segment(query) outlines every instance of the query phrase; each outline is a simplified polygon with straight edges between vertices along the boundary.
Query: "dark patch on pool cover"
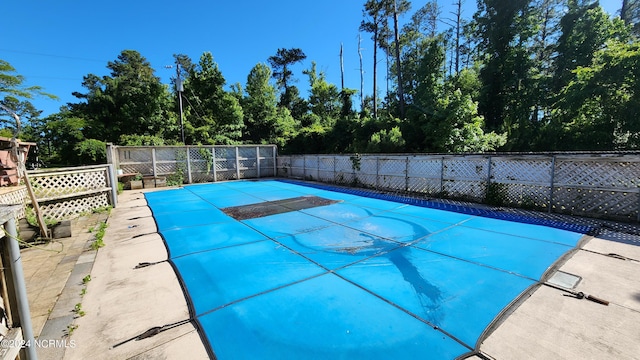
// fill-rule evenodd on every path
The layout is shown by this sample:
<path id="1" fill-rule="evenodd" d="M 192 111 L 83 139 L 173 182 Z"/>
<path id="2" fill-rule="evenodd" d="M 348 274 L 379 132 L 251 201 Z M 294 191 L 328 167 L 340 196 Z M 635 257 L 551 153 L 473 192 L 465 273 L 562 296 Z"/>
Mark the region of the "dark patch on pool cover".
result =
<path id="1" fill-rule="evenodd" d="M 315 196 L 303 196 L 299 197 L 274 201 L 268 201 L 260 203 L 239 206 L 229 207 L 221 209 L 223 212 L 237 220 L 241 220 L 264 217 L 267 216 L 306 209 L 338 203 L 339 201 L 327 199 Z"/>

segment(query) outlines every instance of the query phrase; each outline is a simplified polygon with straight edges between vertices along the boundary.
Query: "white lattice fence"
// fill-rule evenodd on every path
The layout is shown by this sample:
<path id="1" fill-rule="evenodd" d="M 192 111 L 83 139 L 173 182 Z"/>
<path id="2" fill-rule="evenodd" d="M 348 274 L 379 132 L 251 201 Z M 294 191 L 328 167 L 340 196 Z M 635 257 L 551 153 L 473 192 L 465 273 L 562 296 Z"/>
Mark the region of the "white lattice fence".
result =
<path id="1" fill-rule="evenodd" d="M 431 196 L 438 196 L 442 194 L 443 188 L 442 168 L 444 159 L 440 159 L 432 157 L 415 157 L 408 162 L 408 192 L 419 193 Z"/>
<path id="2" fill-rule="evenodd" d="M 639 205 L 640 169 L 640 159 L 636 156 L 627 156 L 614 158 L 603 158 L 583 157 L 573 158 L 559 157 L 556 161 L 552 208 L 557 212 L 586 215 L 619 216 L 630 219 L 638 218 Z"/>
<path id="3" fill-rule="evenodd" d="M 444 159 L 442 180 L 443 178 L 443 193 L 448 197 L 458 198 L 475 201 L 483 201 L 485 197 L 487 187 L 488 171 L 489 162 L 487 158 L 480 157 L 458 158 L 453 157 Z"/>
<path id="4" fill-rule="evenodd" d="M 0 188 L 0 205 L 19 205 L 14 212 L 14 216 L 16 220 L 18 220 L 25 217 L 25 211 L 24 207 L 27 194 L 26 188 L 23 184 L 19 186 L 15 186 L 7 187 Z"/>
<path id="5" fill-rule="evenodd" d="M 183 146 L 137 147 L 127 146 L 123 147 L 108 145 L 107 153 L 109 162 L 126 174 L 139 174 L 147 176 L 163 176 L 175 174 L 181 174 L 187 183 L 232 180 L 237 179 L 276 176 L 276 149 L 275 145 L 241 146 Z"/>
<path id="6" fill-rule="evenodd" d="M 107 206 L 115 206 L 115 178 L 112 167 L 108 165 L 93 166 L 58 169 L 48 169 L 29 172 L 29 178 L 36 198 L 44 216 L 51 219 L 60 220 L 65 219 L 100 208 Z M 30 199 L 26 197 L 26 202 L 31 203 Z"/>
<path id="7" fill-rule="evenodd" d="M 497 197 L 496 201 L 502 204 L 512 206 L 521 206 L 533 208 L 548 209 L 550 199 L 553 168 L 553 160 L 549 157 L 539 157 L 529 156 L 527 157 L 495 157 L 491 158 L 491 170 L 490 189 L 494 190 L 493 196 Z"/>
<path id="8" fill-rule="evenodd" d="M 362 186 L 396 192 L 404 192 L 482 202 L 498 205 L 532 208 L 555 212 L 640 221 L 640 154 L 518 155 L 454 155 L 415 155 L 303 155 L 278 158 L 279 175 L 341 184 Z"/>

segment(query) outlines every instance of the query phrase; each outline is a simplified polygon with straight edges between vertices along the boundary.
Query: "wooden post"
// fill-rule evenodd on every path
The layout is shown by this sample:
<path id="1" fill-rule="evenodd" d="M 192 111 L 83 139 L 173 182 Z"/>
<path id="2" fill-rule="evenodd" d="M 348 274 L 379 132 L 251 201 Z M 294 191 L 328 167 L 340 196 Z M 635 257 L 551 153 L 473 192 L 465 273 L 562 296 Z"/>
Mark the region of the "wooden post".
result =
<path id="1" fill-rule="evenodd" d="M 257 145 L 255 149 L 256 151 L 256 159 L 257 175 L 256 173 L 257 178 L 260 178 L 260 171 L 261 173 L 260 164 L 260 147 L 258 146 Z"/>
<path id="2" fill-rule="evenodd" d="M 192 183 L 192 175 L 190 157 L 190 147 L 188 146 L 186 146 L 186 161 L 188 177 L 188 182 L 189 184 Z"/>
<path id="3" fill-rule="evenodd" d="M 239 152 L 239 148 L 237 145 L 235 148 L 236 172 L 236 179 L 239 180 L 240 178 L 240 167 Z"/>

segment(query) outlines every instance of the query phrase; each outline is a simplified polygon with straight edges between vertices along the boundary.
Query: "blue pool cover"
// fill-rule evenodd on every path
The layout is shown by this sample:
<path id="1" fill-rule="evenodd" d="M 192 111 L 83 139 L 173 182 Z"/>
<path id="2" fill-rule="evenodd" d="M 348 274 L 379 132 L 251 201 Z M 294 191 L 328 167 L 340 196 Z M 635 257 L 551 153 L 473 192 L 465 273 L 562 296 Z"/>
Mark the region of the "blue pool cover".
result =
<path id="1" fill-rule="evenodd" d="M 199 327 L 211 356 L 220 359 L 389 359 L 454 359 L 474 351 L 481 336 L 498 315 L 528 289 L 539 282 L 544 273 L 562 256 L 574 248 L 583 235 L 575 229 L 542 226 L 536 223 L 514 222 L 468 211 L 451 211 L 337 191 L 290 182 L 267 180 L 205 184 L 144 194 L 186 293 L 192 315 Z M 223 212 L 227 208 L 302 197 L 313 196 L 339 201 L 333 204 L 237 221 Z"/>

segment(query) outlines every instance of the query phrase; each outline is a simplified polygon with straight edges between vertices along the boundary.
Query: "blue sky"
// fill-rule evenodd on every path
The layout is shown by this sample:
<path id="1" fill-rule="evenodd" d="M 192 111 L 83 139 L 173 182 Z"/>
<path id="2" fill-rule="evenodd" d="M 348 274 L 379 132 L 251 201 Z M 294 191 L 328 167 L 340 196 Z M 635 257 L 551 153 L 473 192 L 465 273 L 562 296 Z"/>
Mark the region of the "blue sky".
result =
<path id="1" fill-rule="evenodd" d="M 99 1 L 59 0 L 21 0 L 3 2 L 2 41 L 0 45 L 0 59 L 7 61 L 22 75 L 26 77 L 26 85 L 41 85 L 46 91 L 59 97 L 58 101 L 39 97 L 31 101 L 45 116 L 57 112 L 60 106 L 78 100 L 70 94 L 75 91 L 85 92 L 81 85 L 83 76 L 92 73 L 100 76 L 108 74 L 107 62 L 115 60 L 122 50 L 131 49 L 139 51 L 151 64 L 162 81 L 168 84 L 175 70 L 164 68 L 173 63 L 173 53 L 184 53 L 197 62 L 202 52 L 211 51 L 228 84 L 240 82 L 244 87 L 249 70 L 259 62 L 264 62 L 280 48 L 301 48 L 307 56 L 307 60 L 293 69 L 303 96 L 307 95 L 307 79 L 300 71 L 310 67 L 311 61 L 316 61 L 319 71 L 325 71 L 328 81 L 340 86 L 340 44 L 344 43 L 345 87 L 360 89 L 358 46 L 358 28 L 362 18 L 363 0 L 324 0 L 320 1 L 286 0 L 269 1 L 261 0 L 212 1 L 190 0 L 180 2 L 161 0 L 151 1 L 121 0 Z M 369 34 L 363 33 L 362 49 L 365 71 L 365 93 L 371 93 L 372 45 Z M 623 0 L 600 1 L 607 12 L 616 14 Z M 465 17 L 470 18 L 475 10 L 476 0 L 465 0 Z M 440 0 L 439 5 L 443 7 L 443 16 L 448 16 L 453 0 Z M 426 1 L 412 1 L 415 11 Z"/>

